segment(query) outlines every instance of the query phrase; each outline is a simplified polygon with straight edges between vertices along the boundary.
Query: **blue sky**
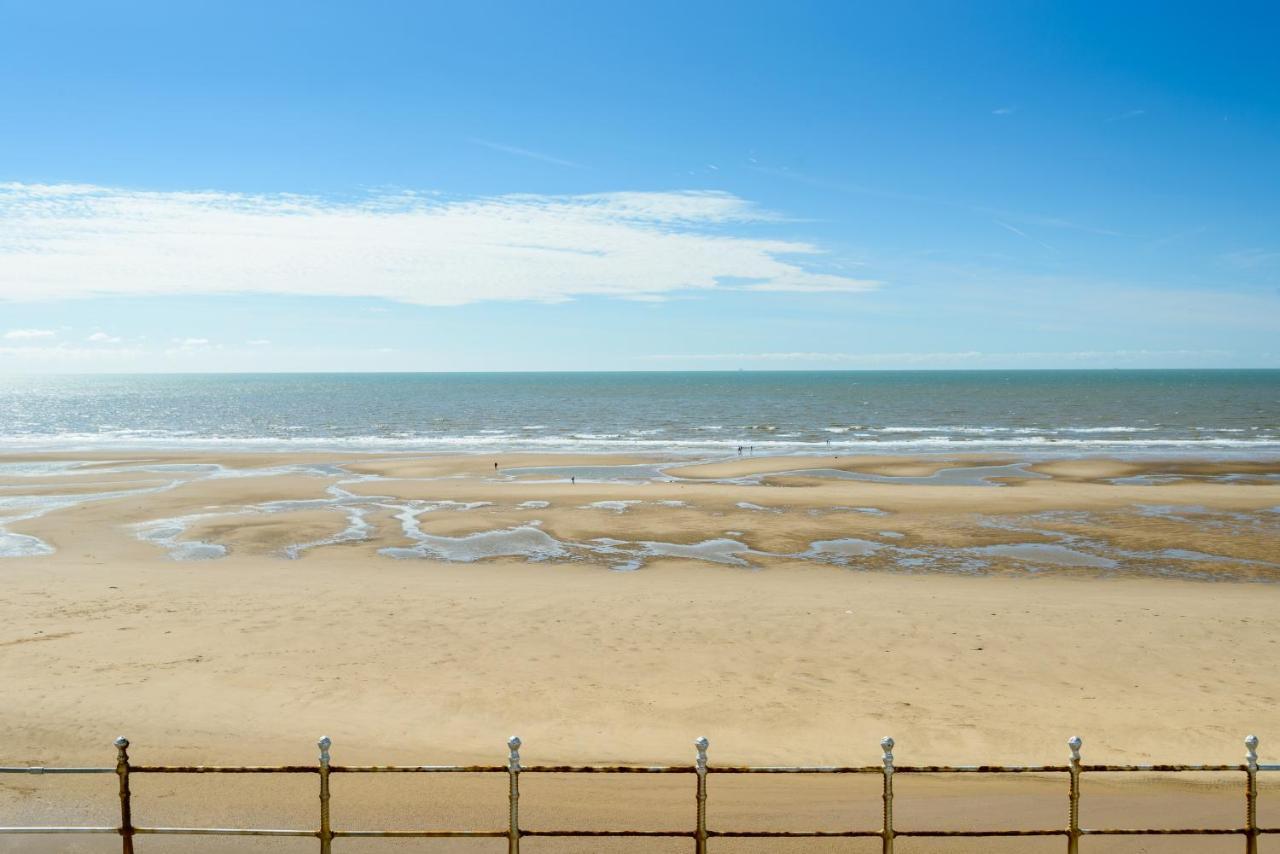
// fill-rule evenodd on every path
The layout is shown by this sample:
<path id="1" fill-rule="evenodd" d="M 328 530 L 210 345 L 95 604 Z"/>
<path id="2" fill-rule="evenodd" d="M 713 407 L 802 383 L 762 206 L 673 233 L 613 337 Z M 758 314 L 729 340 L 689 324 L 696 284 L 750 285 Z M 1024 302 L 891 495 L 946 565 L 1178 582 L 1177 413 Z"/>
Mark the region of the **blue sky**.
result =
<path id="1" fill-rule="evenodd" d="M 1107 367 L 1280 367 L 1280 13 L 1267 4 L 1208 4 L 498 3 L 0 3 L 0 371 L 161 370 L 390 370 Z"/>

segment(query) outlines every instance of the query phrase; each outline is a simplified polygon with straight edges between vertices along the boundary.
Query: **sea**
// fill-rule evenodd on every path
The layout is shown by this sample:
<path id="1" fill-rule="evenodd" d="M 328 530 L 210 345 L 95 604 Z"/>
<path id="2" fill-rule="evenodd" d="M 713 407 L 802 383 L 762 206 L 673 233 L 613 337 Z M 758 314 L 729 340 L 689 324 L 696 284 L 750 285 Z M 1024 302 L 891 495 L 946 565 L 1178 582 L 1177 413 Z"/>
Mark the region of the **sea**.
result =
<path id="1" fill-rule="evenodd" d="M 736 454 L 1017 452 L 1026 455 L 1136 455 L 1280 458 L 1280 370 L 1001 371 L 421 373 L 0 376 L 0 452 L 138 449 L 474 452 L 532 451 L 713 456 Z"/>

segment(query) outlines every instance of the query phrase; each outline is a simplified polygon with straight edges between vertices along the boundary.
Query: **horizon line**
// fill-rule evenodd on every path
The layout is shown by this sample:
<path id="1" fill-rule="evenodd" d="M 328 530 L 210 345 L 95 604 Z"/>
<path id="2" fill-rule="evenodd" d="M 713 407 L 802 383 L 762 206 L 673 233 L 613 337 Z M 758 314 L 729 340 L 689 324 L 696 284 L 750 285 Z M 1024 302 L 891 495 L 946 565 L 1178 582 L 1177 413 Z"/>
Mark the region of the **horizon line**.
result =
<path id="1" fill-rule="evenodd" d="M 11 372 L 0 371 L 0 378 L 147 376 L 286 376 L 361 375 L 381 376 L 392 375 L 480 375 L 513 374 L 543 375 L 564 374 L 596 375 L 603 374 L 736 374 L 740 373 L 798 374 L 805 373 L 844 374 L 897 373 L 1034 373 L 1056 372 L 1067 373 L 1152 372 L 1231 372 L 1235 371 L 1280 372 L 1280 366 L 1205 367 L 1125 367 L 949 368 L 749 368 L 692 369 L 544 370 L 521 369 L 465 370 L 349 370 L 175 371 L 134 371 L 66 372 L 43 371 Z"/>

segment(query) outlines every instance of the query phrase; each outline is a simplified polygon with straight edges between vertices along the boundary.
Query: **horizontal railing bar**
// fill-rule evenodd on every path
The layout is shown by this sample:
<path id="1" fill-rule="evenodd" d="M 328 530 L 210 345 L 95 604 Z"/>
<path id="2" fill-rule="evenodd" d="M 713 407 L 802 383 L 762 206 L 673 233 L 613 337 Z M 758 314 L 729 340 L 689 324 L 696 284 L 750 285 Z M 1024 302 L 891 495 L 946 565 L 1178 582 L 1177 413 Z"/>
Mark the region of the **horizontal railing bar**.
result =
<path id="1" fill-rule="evenodd" d="M 716 831 L 708 830 L 706 836 L 720 838 L 861 838 L 882 837 L 881 832 L 868 830 L 864 831 L 855 830 L 849 831 Z"/>
<path id="2" fill-rule="evenodd" d="M 507 773 L 509 769 L 504 765 L 447 766 L 443 765 L 397 766 L 392 765 L 380 766 L 342 766 L 334 765 L 329 768 L 331 773 L 496 773 Z"/>
<path id="3" fill-rule="evenodd" d="M 336 830 L 331 832 L 333 837 L 352 838 L 505 838 L 509 835 L 507 831 L 468 831 L 432 830 L 354 830 L 340 831 Z"/>
<path id="4" fill-rule="evenodd" d="M 989 830 L 895 830 L 895 837 L 967 837 L 974 838 L 997 837 L 1027 837 L 1068 836 L 1069 830 L 1055 828 L 1051 829 Z M 707 830 L 707 837 L 732 838 L 867 838 L 882 836 L 881 830 L 827 831 L 727 831 Z M 691 831 L 598 830 L 520 830 L 520 836 L 556 837 L 692 837 L 697 834 Z M 1246 828 L 1167 828 L 1163 829 L 1082 829 L 1080 833 L 1090 835 L 1241 835 L 1249 833 Z M 427 838 L 468 837 L 507 837 L 508 831 L 333 831 L 334 837 L 377 837 L 386 836 Z M 1280 828 L 1257 829 L 1258 834 L 1280 834 Z"/>
<path id="5" fill-rule="evenodd" d="M 112 767 L 56 767 L 34 766 L 5 766 L 0 768 L 0 774 L 33 774 L 37 775 L 46 774 L 89 774 L 116 773 L 116 769 Z"/>
<path id="6" fill-rule="evenodd" d="M 1082 829 L 1078 831 L 1083 835 L 1245 835 L 1250 832 L 1245 828 L 1153 828 L 1151 829 Z"/>
<path id="7" fill-rule="evenodd" d="M 168 835 L 242 836 L 299 837 L 319 837 L 318 831 L 312 830 L 290 829 L 176 827 L 133 827 L 131 831 L 135 834 Z"/>
<path id="8" fill-rule="evenodd" d="M 782 773 L 809 774 L 883 774 L 883 766 L 716 766 L 708 765 L 707 773 L 734 774 L 759 774 Z"/>
<path id="9" fill-rule="evenodd" d="M 980 773 L 1003 774 L 1030 773 L 1070 773 L 1070 767 L 1058 765 L 1037 765 L 1015 766 L 984 765 L 962 766 L 898 766 L 894 765 L 894 773 L 946 774 L 951 773 Z M 877 768 L 878 772 L 883 768 Z"/>
<path id="10" fill-rule="evenodd" d="M 318 773 L 318 765 L 254 766 L 131 766 L 130 773 Z M 1007 766 L 1001 765 L 915 766 L 895 766 L 895 773 L 1067 773 L 1071 767 L 1063 765 L 1039 765 Z M 653 766 L 528 765 L 520 770 L 527 773 L 694 773 L 693 765 Z M 709 766 L 708 773 L 882 773 L 883 766 Z M 1185 765 L 1177 764 L 1119 765 L 1090 764 L 1080 766 L 1081 772 L 1245 772 L 1246 765 Z M 385 766 L 334 766 L 330 772 L 486 773 L 507 772 L 506 765 L 439 766 L 435 765 Z M 115 773 L 117 769 L 104 767 L 66 768 L 17 766 L 0 768 L 0 773 L 66 773 L 70 774 Z M 1280 771 L 1279 765 L 1257 765 L 1259 771 Z"/>
<path id="11" fill-rule="evenodd" d="M 1244 772 L 1248 767 L 1242 764 L 1234 765 L 1194 765 L 1172 764 L 1130 765 L 1086 765 L 1082 764 L 1079 769 L 1083 772 L 1234 772 Z"/>
<path id="12" fill-rule="evenodd" d="M 1035 837 L 1064 836 L 1070 835 L 1070 831 L 1063 829 L 1036 829 L 985 831 L 977 830 L 932 830 L 904 831 L 895 829 L 894 834 L 897 837 L 939 838 Z"/>
<path id="13" fill-rule="evenodd" d="M 187 766 L 159 766 L 129 765 L 130 774 L 139 773 L 213 774 L 221 773 L 234 774 L 279 773 L 319 773 L 319 767 L 312 765 L 260 766 L 207 766 L 203 765 Z"/>
<path id="14" fill-rule="evenodd" d="M 15 826 L 13 827 L 0 827 L 0 834 L 85 834 L 118 833 L 119 829 L 115 827 L 98 827 L 88 826 L 66 827 L 42 826 Z"/>
<path id="15" fill-rule="evenodd" d="M 695 767 L 691 765 L 659 766 L 631 766 L 627 765 L 611 766 L 569 765 L 527 765 L 520 768 L 521 773 L 695 773 Z M 507 770 L 504 766 L 502 770 Z"/>
<path id="16" fill-rule="evenodd" d="M 643 837 L 666 838 L 692 838 L 696 836 L 696 832 L 683 830 L 672 831 L 618 830 L 614 831 L 604 830 L 519 830 L 520 837 L 555 837 L 559 838 L 582 837 Z"/>

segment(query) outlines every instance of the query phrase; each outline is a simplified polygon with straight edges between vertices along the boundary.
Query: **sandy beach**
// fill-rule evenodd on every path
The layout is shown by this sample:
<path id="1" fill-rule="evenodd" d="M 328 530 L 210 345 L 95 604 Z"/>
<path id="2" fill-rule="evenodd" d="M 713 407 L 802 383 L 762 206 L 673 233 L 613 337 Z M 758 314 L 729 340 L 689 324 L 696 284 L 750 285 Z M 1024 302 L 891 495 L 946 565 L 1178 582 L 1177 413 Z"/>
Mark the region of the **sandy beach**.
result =
<path id="1" fill-rule="evenodd" d="M 525 762 L 691 762 L 695 735 L 710 737 L 712 762 L 875 764 L 882 735 L 894 735 L 900 764 L 1063 763 L 1068 735 L 1084 736 L 1086 762 L 1240 762 L 1246 732 L 1261 736 L 1264 761 L 1280 742 L 1280 641 L 1271 618 L 1280 606 L 1280 464 L 1232 462 L 898 458 L 746 458 L 652 470 L 655 460 L 616 456 L 118 455 L 98 461 L 71 454 L 3 458 L 0 496 L 54 496 L 57 506 L 0 513 L 2 529 L 53 551 L 0 560 L 1 764 L 111 764 L 113 736 L 128 734 L 138 763 L 313 763 L 319 734 L 333 737 L 335 763 L 502 763 L 508 734 L 523 737 Z M 877 780 L 713 778 L 712 823 L 793 828 L 877 824 Z M 692 778 L 531 781 L 528 825 L 687 826 L 692 821 Z M 137 791 L 138 823 L 314 824 L 314 777 L 230 787 L 225 781 L 149 779 Z M 1062 824 L 1066 781 L 911 779 L 898 824 L 946 826 Z M 505 782 L 497 778 L 459 784 L 347 782 L 335 792 L 335 820 L 354 826 L 447 824 L 502 826 Z M 1234 776 L 1163 783 L 1098 779 L 1087 822 L 1239 824 L 1243 783 Z M 0 777 L 3 823 L 114 820 L 114 778 Z M 145 839 L 143 851 L 311 850 L 308 843 Z M 1091 851 L 1236 851 L 1239 839 L 1089 843 Z M 568 843 L 530 839 L 528 851 L 685 851 L 690 842 Z M 111 851 L 110 840 L 0 837 L 0 851 Z M 1064 843 L 928 843 L 901 841 L 901 851 L 1057 851 Z M 875 843 L 722 843 L 722 851 L 863 851 Z M 503 842 L 436 842 L 412 850 L 497 851 Z M 1280 824 L 1280 805 L 1264 778 L 1263 823 Z M 343 842 L 343 850 L 409 850 L 408 844 Z"/>

